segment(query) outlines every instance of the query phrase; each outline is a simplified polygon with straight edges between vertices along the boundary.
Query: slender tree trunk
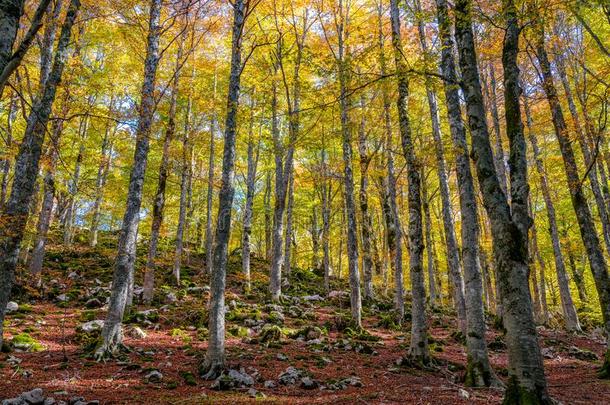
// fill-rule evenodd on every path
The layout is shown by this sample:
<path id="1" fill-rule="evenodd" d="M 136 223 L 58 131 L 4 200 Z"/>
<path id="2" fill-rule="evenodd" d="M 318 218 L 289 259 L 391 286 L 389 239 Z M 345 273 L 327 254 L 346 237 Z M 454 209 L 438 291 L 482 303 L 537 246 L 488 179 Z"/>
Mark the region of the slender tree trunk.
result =
<path id="1" fill-rule="evenodd" d="M 535 132 L 533 130 L 533 123 L 529 103 L 526 97 L 523 97 L 523 102 L 526 119 L 529 140 L 531 145 L 536 168 L 538 174 L 542 192 L 545 203 L 549 228 L 554 254 L 556 275 L 560 293 L 563 313 L 567 329 L 571 331 L 578 331 L 581 329 L 576 311 L 573 302 L 569 287 L 569 281 L 565 267 L 565 263 L 561 249 L 559 233 L 554 205 L 552 200 L 548 183 L 546 171 L 543 163 Z M 546 302 L 546 297 L 544 293 L 542 296 L 544 306 Z"/>
<path id="2" fill-rule="evenodd" d="M 29 262 L 29 271 L 36 279 L 37 286 L 41 281 L 40 275 L 42 269 L 46 246 L 48 231 L 50 227 L 55 196 L 55 167 L 58 157 L 59 151 L 60 139 L 63 129 L 63 120 L 53 121 L 51 135 L 51 141 L 49 144 L 48 157 L 48 161 L 43 182 L 44 185 L 42 206 L 38 218 L 36 239 L 32 251 Z"/>
<path id="3" fill-rule="evenodd" d="M 13 124 L 16 115 L 17 99 L 17 94 L 13 93 L 11 96 L 7 113 L 6 132 L 4 151 L 5 155 L 1 162 L 2 168 L 2 179 L 0 185 L 0 209 L 3 209 L 7 202 L 8 186 L 10 174 L 11 162 L 11 158 L 9 152 L 13 143 Z"/>
<path id="4" fill-rule="evenodd" d="M 96 350 L 96 358 L 101 358 L 115 354 L 122 344 L 122 334 L 121 325 L 126 307 L 130 299 L 130 288 L 132 284 L 136 252 L 136 245 L 143 186 L 148 157 L 150 135 L 154 116 L 155 102 L 154 93 L 159 56 L 159 39 L 161 31 L 159 23 L 162 4 L 162 0 L 151 0 L 146 55 L 144 66 L 144 78 L 141 90 L 141 97 L 134 155 L 134 160 L 130 176 L 126 207 L 119 239 L 113 277 L 112 288 L 108 311 L 102 332 L 103 344 Z"/>
<path id="5" fill-rule="evenodd" d="M 416 158 L 407 108 L 409 85 L 405 70 L 405 65 L 401 40 L 399 8 L 397 0 L 390 0 L 392 35 L 392 43 L 397 74 L 398 94 L 397 106 L 402 147 L 407 167 L 408 189 L 409 227 L 408 233 L 409 261 L 412 294 L 411 323 L 411 342 L 409 352 L 409 359 L 416 364 L 428 364 L 430 360 L 425 305 L 425 284 L 423 266 L 423 232 L 422 228 L 420 164 Z"/>
<path id="6" fill-rule="evenodd" d="M 472 28 L 472 3 L 468 0 L 458 0 L 455 5 L 456 17 L 455 27 L 460 59 L 460 64 L 472 142 L 473 154 L 485 208 L 490 219 L 494 253 L 501 299 L 504 307 L 504 323 L 507 330 L 506 338 L 509 361 L 509 380 L 504 402 L 513 404 L 534 403 L 550 404 L 533 315 L 528 279 L 529 268 L 528 261 L 527 233 L 531 222 L 527 209 L 528 195 L 526 149 L 520 114 L 517 58 L 519 29 L 517 23 L 515 7 L 511 0 L 504 0 L 503 9 L 507 27 L 503 45 L 502 59 L 504 70 L 505 108 L 507 134 L 510 141 L 510 204 L 503 190 L 496 170 L 487 126 L 485 120 L 485 113 Z"/>
<path id="7" fill-rule="evenodd" d="M 384 214 L 385 232 L 384 240 L 390 257 L 390 267 L 394 275 L 395 283 L 395 309 L 397 313 L 399 322 L 403 321 L 405 313 L 402 253 L 402 240 L 401 223 L 397 205 L 396 178 L 394 166 L 393 147 L 393 135 L 391 119 L 389 91 L 387 83 L 382 83 L 382 89 L 384 124 L 384 151 L 386 163 L 386 174 L 382 179 L 382 210 Z M 383 19 L 383 2 L 379 2 L 378 11 L 378 37 L 380 69 L 382 77 L 386 74 L 387 66 L 384 48 Z M 387 293 L 388 281 L 388 269 L 386 265 L 384 275 L 384 293 Z"/>
<path id="8" fill-rule="evenodd" d="M 503 145 L 498 107 L 497 85 L 495 75 L 495 69 L 492 62 L 488 62 L 489 80 L 489 85 L 488 98 L 490 107 L 495 138 L 495 147 L 494 156 L 496 168 L 500 181 L 501 188 L 510 200 L 510 196 L 508 192 L 508 177 L 506 173 L 505 153 Z"/>
<path id="9" fill-rule="evenodd" d="M 264 217 L 265 221 L 264 226 L 265 252 L 265 258 L 270 261 L 272 252 L 271 247 L 272 220 L 271 217 L 271 176 L 270 172 L 267 172 L 265 178 L 265 186 L 263 202 L 264 206 Z"/>
<path id="10" fill-rule="evenodd" d="M 373 285 L 373 274 L 372 245 L 372 219 L 369 211 L 368 186 L 368 168 L 371 162 L 371 158 L 368 153 L 367 147 L 365 109 L 365 100 L 363 94 L 360 101 L 361 117 L 361 121 L 358 136 L 358 146 L 360 161 L 360 180 L 359 201 L 361 216 L 362 255 L 363 254 L 362 262 L 364 281 L 364 298 L 369 300 L 374 298 Z"/>
<path id="11" fill-rule="evenodd" d="M 571 142 L 555 86 L 550 65 L 544 44 L 544 32 L 539 26 L 540 31 L 537 38 L 536 51 L 542 74 L 543 82 L 542 82 L 551 113 L 556 136 L 559 142 L 562 155 L 572 201 L 587 254 L 598 294 L 606 335 L 610 339 L 610 282 L 607 265 L 600 244 L 591 213 L 584 194 Z M 605 377 L 610 377 L 610 351 L 607 346 L 605 359 L 601 374 Z"/>
<path id="12" fill-rule="evenodd" d="M 431 218 L 429 206 L 429 198 L 427 192 L 425 176 L 422 172 L 422 206 L 424 214 L 424 228 L 427 260 L 428 280 L 428 289 L 429 303 L 432 308 L 436 307 L 437 303 L 436 283 L 435 276 L 435 261 L 433 252 L 434 250 L 434 245 L 431 230 Z M 465 334 L 465 330 L 460 329 Z"/>
<path id="13" fill-rule="evenodd" d="M 255 192 L 258 158 L 259 160 L 260 143 L 256 148 L 256 155 L 254 150 L 255 148 L 253 136 L 254 114 L 254 102 L 252 102 L 251 109 L 249 134 L 247 156 L 246 198 L 243 221 L 242 244 L 242 270 L 246 279 L 245 291 L 249 292 L 251 288 L 250 271 L 251 232 L 253 211 L 253 203 Z"/>
<path id="14" fill-rule="evenodd" d="M 459 190 L 460 210 L 462 221 L 461 233 L 462 247 L 462 255 L 465 284 L 465 299 L 467 327 L 466 339 L 468 354 L 468 364 L 466 376 L 467 385 L 478 386 L 487 386 L 496 383 L 496 379 L 490 366 L 485 339 L 486 324 L 482 299 L 482 286 L 481 267 L 488 265 L 479 261 L 479 234 L 477 204 L 473 178 L 470 165 L 469 150 L 461 109 L 458 89 L 452 82 L 444 81 L 444 90 L 448 119 L 451 132 L 456 162 L 456 171 Z M 437 0 L 437 18 L 442 45 L 441 52 L 441 69 L 447 80 L 457 81 L 455 62 L 453 54 L 454 43 L 451 31 L 446 0 Z M 493 295 L 490 278 L 487 276 L 488 285 L 487 296 Z"/>
<path id="15" fill-rule="evenodd" d="M 293 218 L 294 196 L 294 172 L 291 170 L 289 177 L 287 193 L 286 223 L 286 228 L 284 246 L 284 256 L 283 271 L 287 280 L 291 272 L 291 251 L 293 235 Z"/>
<path id="16" fill-rule="evenodd" d="M 458 245 L 456 238 L 451 204 L 448 178 L 437 102 L 437 95 L 433 89 L 431 81 L 428 77 L 425 81 L 426 92 L 432 127 L 432 134 L 434 143 L 442 207 L 442 215 L 446 241 L 446 253 L 448 269 L 453 285 L 454 302 L 457 310 L 458 324 L 459 329 L 465 336 L 467 327 L 464 285 Z M 416 10 L 418 17 L 417 23 L 421 49 L 426 61 L 430 58 L 423 20 L 422 20 L 419 0 L 414 0 Z"/>
<path id="17" fill-rule="evenodd" d="M 101 207 L 104 196 L 104 188 L 106 184 L 112 159 L 112 140 L 110 136 L 110 121 L 108 121 L 106 125 L 105 132 L 101 148 L 101 155 L 96 180 L 94 204 L 92 210 L 92 217 L 90 229 L 90 239 L 89 243 L 91 247 L 95 247 L 98 242 L 98 235 L 101 211 Z M 112 96 L 111 98 L 109 110 L 109 115 L 112 115 L 114 100 Z M 117 127 L 116 124 L 112 135 L 116 133 Z"/>
<path id="18" fill-rule="evenodd" d="M 157 188 L 153 204 L 153 208 L 150 239 L 146 263 L 144 272 L 143 295 L 143 300 L 146 304 L 150 304 L 153 298 L 154 290 L 154 277 L 156 265 L 155 263 L 157 252 L 159 236 L 162 224 L 166 197 L 166 187 L 170 169 L 170 149 L 176 130 L 176 109 L 180 71 L 180 67 L 182 64 L 182 43 L 180 43 L 176 56 L 176 61 L 174 74 L 170 91 L 169 101 L 168 120 L 165 132 L 158 178 Z"/>
<path id="19" fill-rule="evenodd" d="M 211 270 L 211 295 L 209 307 L 209 340 L 205 358 L 199 369 L 200 374 L 206 379 L 216 378 L 224 368 L 225 358 L 225 301 L 226 271 L 228 256 L 228 245 L 230 233 L 232 207 L 234 194 L 234 171 L 237 121 L 237 115 L 239 103 L 240 79 L 242 68 L 242 37 L 246 17 L 251 3 L 246 0 L 235 0 L 233 4 L 233 16 L 231 61 L 227 99 L 221 187 L 219 195 L 219 202 L 215 236 L 215 244 L 213 262 L 213 266 Z"/>
<path id="20" fill-rule="evenodd" d="M 584 281 L 584 269 L 579 270 L 576 265 L 576 262 L 574 258 L 574 255 L 569 237 L 566 232 L 564 235 L 566 250 L 568 257 L 568 261 L 572 274 L 575 285 L 576 284 L 579 297 L 581 302 L 586 303 L 589 301 L 586 287 Z"/>
<path id="21" fill-rule="evenodd" d="M 540 252 L 537 239 L 537 231 L 534 221 L 531 230 L 531 239 L 533 251 L 532 258 L 537 261 L 540 269 L 540 280 L 538 285 L 534 285 L 534 290 L 540 300 L 540 324 L 547 324 L 549 319 L 549 313 L 547 300 L 546 283 L 546 264 L 541 255 Z M 536 284 L 537 282 L 535 275 L 535 266 L 530 269 L 534 275 L 532 278 L 532 283 Z"/>
<path id="22" fill-rule="evenodd" d="M 215 113 L 213 113 L 210 125 L 210 140 L 209 151 L 208 174 L 207 188 L 206 209 L 206 222 L 205 241 L 206 263 L 206 271 L 211 274 L 211 271 L 213 263 L 213 247 L 214 239 L 212 223 L 212 213 L 214 189 L 215 143 L 215 135 L 217 120 Z"/>
<path id="23" fill-rule="evenodd" d="M 190 182 L 192 169 L 192 148 L 190 138 L 191 126 L 190 122 L 191 108 L 191 100 L 190 95 L 185 113 L 185 118 L 184 133 L 182 141 L 182 160 L 180 189 L 179 212 L 178 223 L 176 232 L 175 249 L 173 268 L 173 274 L 176 285 L 180 287 L 182 261 L 182 257 L 184 248 L 185 233 L 187 233 L 189 228 L 188 223 L 188 212 L 191 201 L 190 195 L 191 191 L 191 186 Z"/>
<path id="24" fill-rule="evenodd" d="M 57 87 L 60 81 L 68 54 L 68 48 L 72 30 L 80 4 L 80 0 L 71 0 L 59 37 L 52 69 L 41 95 L 34 103 L 31 113 L 28 117 L 24 136 L 15 162 L 15 172 L 21 174 L 14 177 L 10 197 L 0 216 L 0 281 L 0 346 L 2 345 L 4 313 L 7 304 L 10 298 L 20 247 L 28 217 L 30 204 L 34 190 L 39 167 L 39 162 L 47 125 L 56 93 Z"/>
<path id="25" fill-rule="evenodd" d="M 323 146 L 321 153 L 321 164 L 323 172 L 322 187 L 322 241 L 323 257 L 324 287 L 326 292 L 330 292 L 330 214 L 331 192 L 331 186 L 326 159 L 327 153 Z"/>
<path id="26" fill-rule="evenodd" d="M 346 23 L 347 17 L 344 13 L 348 13 L 340 2 L 340 20 L 337 31 L 338 39 L 338 56 L 337 62 L 340 90 L 340 100 L 339 105 L 340 109 L 341 123 L 344 180 L 344 199 L 346 212 L 348 265 L 351 310 L 352 320 L 361 327 L 361 309 L 360 275 L 358 267 L 358 243 L 356 210 L 354 192 L 352 137 L 352 125 L 349 113 L 352 107 L 348 88 L 350 81 L 349 73 L 351 56 L 346 41 L 348 30 Z"/>

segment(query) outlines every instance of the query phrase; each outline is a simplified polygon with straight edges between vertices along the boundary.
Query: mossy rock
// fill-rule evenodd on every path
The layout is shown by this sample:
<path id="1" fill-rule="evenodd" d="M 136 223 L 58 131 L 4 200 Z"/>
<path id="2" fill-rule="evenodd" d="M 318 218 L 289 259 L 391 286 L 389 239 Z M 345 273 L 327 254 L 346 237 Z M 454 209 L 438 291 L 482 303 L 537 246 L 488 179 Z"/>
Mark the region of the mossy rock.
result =
<path id="1" fill-rule="evenodd" d="M 183 330 L 178 328 L 175 328 L 171 330 L 170 335 L 171 337 L 178 338 L 184 342 L 185 343 L 189 343 L 192 339 L 192 338 L 187 332 Z"/>
<path id="2" fill-rule="evenodd" d="M 374 342 L 381 340 L 381 338 L 375 335 L 373 335 L 365 329 L 361 327 L 347 327 L 344 332 L 347 336 L 354 340 Z"/>
<path id="3" fill-rule="evenodd" d="M 181 371 L 183 372 L 180 372 L 181 377 L 183 378 L 186 385 L 191 386 L 196 386 L 197 384 L 196 378 L 195 377 L 193 373 L 185 371 Z"/>
<path id="4" fill-rule="evenodd" d="M 279 326 L 275 325 L 270 325 L 266 324 L 263 328 L 260 333 L 258 340 L 261 343 L 268 344 L 276 342 L 280 342 L 283 334 L 282 330 Z"/>
<path id="5" fill-rule="evenodd" d="M 237 325 L 230 327 L 228 330 L 229 334 L 233 336 L 242 338 L 247 337 L 250 335 L 250 330 L 247 328 L 242 326 Z"/>
<path id="6" fill-rule="evenodd" d="M 40 352 L 46 350 L 46 349 L 42 344 L 32 337 L 27 333 L 21 333 L 14 336 L 11 341 L 11 347 L 16 350 L 26 351 L 31 352 Z"/>
<path id="7" fill-rule="evenodd" d="M 316 326 L 309 325 L 305 327 L 294 332 L 288 336 L 293 339 L 302 338 L 306 340 L 318 339 L 322 336 L 324 332 L 320 328 Z"/>

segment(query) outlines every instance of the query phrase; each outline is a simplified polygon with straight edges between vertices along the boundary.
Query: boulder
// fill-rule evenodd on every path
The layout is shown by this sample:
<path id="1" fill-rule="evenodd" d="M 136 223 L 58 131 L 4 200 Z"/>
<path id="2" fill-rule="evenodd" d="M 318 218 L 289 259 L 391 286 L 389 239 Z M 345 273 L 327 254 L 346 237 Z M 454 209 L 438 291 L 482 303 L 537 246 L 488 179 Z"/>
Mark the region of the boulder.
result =
<path id="1" fill-rule="evenodd" d="M 19 307 L 19 306 L 16 302 L 12 301 L 9 301 L 6 306 L 5 313 L 7 314 L 18 311 Z"/>
<path id="2" fill-rule="evenodd" d="M 131 328 L 128 333 L 130 337 L 131 337 L 135 339 L 144 339 L 148 336 L 147 335 L 140 327 L 134 326 L 136 327 Z"/>
<path id="3" fill-rule="evenodd" d="M 78 329 L 86 333 L 91 333 L 97 331 L 101 331 L 104 325 L 104 320 L 94 320 L 85 323 L 79 326 Z"/>
<path id="4" fill-rule="evenodd" d="M 314 389 L 318 387 L 319 385 L 317 381 L 309 377 L 302 377 L 300 387 L 304 389 Z"/>
<path id="5" fill-rule="evenodd" d="M 156 383 L 161 382 L 163 378 L 163 374 L 157 370 L 152 370 L 154 371 L 151 371 L 144 377 L 147 382 L 152 383 Z"/>
<path id="6" fill-rule="evenodd" d="M 302 371 L 294 367 L 290 366 L 283 372 L 278 376 L 278 380 L 280 384 L 285 385 L 293 385 L 297 383 L 303 375 Z"/>

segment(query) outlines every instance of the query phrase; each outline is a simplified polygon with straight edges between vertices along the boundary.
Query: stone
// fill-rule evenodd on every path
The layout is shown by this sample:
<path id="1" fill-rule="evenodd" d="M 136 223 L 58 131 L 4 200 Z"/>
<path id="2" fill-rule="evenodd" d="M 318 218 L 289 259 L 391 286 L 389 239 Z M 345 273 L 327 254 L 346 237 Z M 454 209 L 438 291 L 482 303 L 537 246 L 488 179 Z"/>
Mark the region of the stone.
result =
<path id="1" fill-rule="evenodd" d="M 272 380 L 266 380 L 264 383 L 264 388 L 271 389 L 275 388 L 278 385 Z"/>
<path id="2" fill-rule="evenodd" d="M 323 297 L 317 294 L 315 295 L 310 295 L 304 296 L 301 298 L 305 301 L 310 301 L 308 302 L 315 301 L 323 301 L 324 299 Z"/>
<path id="3" fill-rule="evenodd" d="M 79 329 L 86 333 L 91 333 L 95 331 L 101 331 L 104 325 L 104 321 L 102 320 L 93 320 L 80 325 Z"/>
<path id="4" fill-rule="evenodd" d="M 294 367 L 290 366 L 283 372 L 279 375 L 278 380 L 280 384 L 285 385 L 293 385 L 302 377 L 302 372 Z"/>
<path id="5" fill-rule="evenodd" d="M 458 391 L 458 396 L 459 394 L 460 398 L 467 400 L 471 397 L 470 396 L 469 392 L 461 388 Z"/>
<path id="6" fill-rule="evenodd" d="M 304 377 L 302 378 L 301 379 L 301 385 L 300 383 L 301 388 L 306 389 L 314 389 L 318 387 L 319 385 L 317 381 L 309 377 Z"/>
<path id="7" fill-rule="evenodd" d="M 79 276 L 76 272 L 73 272 L 69 273 L 67 277 L 72 280 L 78 279 L 79 277 Z"/>
<path id="8" fill-rule="evenodd" d="M 69 299 L 67 295 L 65 294 L 61 294 L 56 297 L 56 299 L 57 301 L 62 302 L 67 302 Z"/>
<path id="9" fill-rule="evenodd" d="M 145 376 L 145 380 L 150 383 L 156 383 L 160 382 L 163 378 L 163 374 L 157 370 L 154 370 L 150 372 Z"/>
<path id="10" fill-rule="evenodd" d="M 96 298 L 91 298 L 93 299 L 89 299 L 85 304 L 85 307 L 90 308 L 98 308 L 102 306 L 103 306 L 103 304 L 100 300 Z"/>
<path id="11" fill-rule="evenodd" d="M 43 391 L 41 388 L 36 388 L 32 390 L 27 392 L 22 393 L 20 396 L 27 404 L 34 405 L 38 405 L 43 404 L 44 400 Z"/>
<path id="12" fill-rule="evenodd" d="M 5 313 L 7 314 L 18 311 L 19 307 L 19 306 L 16 302 L 12 301 L 9 301 L 6 306 Z"/>
<path id="13" fill-rule="evenodd" d="M 7 363 L 8 364 L 14 366 L 20 364 L 22 361 L 22 359 L 14 356 L 10 354 L 6 361 Z"/>
<path id="14" fill-rule="evenodd" d="M 147 335 L 140 327 L 135 326 L 129 330 L 129 336 L 135 339 L 144 339 L 148 336 Z"/>
<path id="15" fill-rule="evenodd" d="M 554 352 L 552 348 L 542 348 L 541 351 L 541 355 L 545 358 L 550 359 L 554 358 Z"/>
<path id="16" fill-rule="evenodd" d="M 242 369 L 243 370 L 238 370 L 232 369 L 227 372 L 223 372 L 215 381 L 212 385 L 211 388 L 215 390 L 224 391 L 233 389 L 238 388 L 249 387 L 254 384 L 254 379 Z"/>
<path id="17" fill-rule="evenodd" d="M 285 354 L 281 353 L 279 353 L 276 355 L 276 359 L 280 361 L 287 361 L 288 359 L 288 358 Z"/>
<path id="18" fill-rule="evenodd" d="M 595 361 L 599 358 L 598 357 L 595 353 L 585 349 L 581 349 L 575 346 L 572 346 L 568 348 L 568 353 L 570 356 L 580 360 L 587 361 Z"/>
<path id="19" fill-rule="evenodd" d="M 2 401 L 2 405 L 27 405 L 27 403 L 20 397 L 14 397 L 16 398 L 12 398 L 6 399 Z"/>
<path id="20" fill-rule="evenodd" d="M 278 324 L 283 324 L 285 320 L 285 318 L 282 312 L 278 311 L 271 311 L 269 315 L 268 321 L 271 323 Z"/>
<path id="21" fill-rule="evenodd" d="M 171 292 L 169 292 L 166 296 L 165 298 L 165 302 L 168 304 L 173 304 L 177 302 L 178 300 L 178 299 L 175 293 Z"/>
<path id="22" fill-rule="evenodd" d="M 335 298 L 342 297 L 347 295 L 347 292 L 343 291 L 333 290 L 328 293 L 328 298 Z"/>

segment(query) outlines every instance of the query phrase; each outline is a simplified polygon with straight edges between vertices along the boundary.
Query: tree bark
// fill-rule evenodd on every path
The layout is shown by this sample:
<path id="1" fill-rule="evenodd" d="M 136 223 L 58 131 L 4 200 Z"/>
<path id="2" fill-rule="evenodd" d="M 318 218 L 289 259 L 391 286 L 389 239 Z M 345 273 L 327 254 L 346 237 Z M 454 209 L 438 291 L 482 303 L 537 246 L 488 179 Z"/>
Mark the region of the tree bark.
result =
<path id="1" fill-rule="evenodd" d="M 144 179 L 147 165 L 151 128 L 154 117 L 155 102 L 154 93 L 159 56 L 159 40 L 161 32 L 161 28 L 159 24 L 162 5 L 162 0 L 151 0 L 146 55 L 144 66 L 144 77 L 141 90 L 141 97 L 133 163 L 131 171 L 125 211 L 118 245 L 113 277 L 112 288 L 108 311 L 102 332 L 103 342 L 96 352 L 96 357 L 100 359 L 115 354 L 122 344 L 122 334 L 121 325 L 124 313 L 130 299 L 136 253 L 137 236 Z"/>
<path id="2" fill-rule="evenodd" d="M 251 238 L 251 233 L 253 210 L 253 203 L 255 192 L 257 166 L 259 157 L 260 147 L 260 142 L 256 149 L 255 155 L 255 146 L 253 136 L 254 114 L 254 102 L 252 102 L 251 109 L 249 133 L 247 153 L 246 197 L 243 220 L 242 243 L 242 270 L 246 279 L 245 291 L 249 292 L 251 288 L 250 272 Z"/>
<path id="3" fill-rule="evenodd" d="M 362 262 L 364 282 L 364 298 L 370 300 L 374 298 L 373 285 L 373 272 L 372 247 L 372 220 L 369 210 L 368 187 L 368 169 L 371 162 L 371 158 L 367 149 L 365 109 L 365 99 L 363 94 L 360 101 L 361 117 L 361 121 L 358 136 L 358 146 L 360 161 L 360 181 L 359 200 L 361 219 L 362 254 L 363 254 Z"/>
<path id="4" fill-rule="evenodd" d="M 233 5 L 233 16 L 231 60 L 227 100 L 221 185 L 215 236 L 215 244 L 213 260 L 213 266 L 211 270 L 211 295 L 209 307 L 209 340 L 205 358 L 199 370 L 204 379 L 212 379 L 217 377 L 224 368 L 225 360 L 225 301 L 226 271 L 228 256 L 228 245 L 230 233 L 232 207 L 234 194 L 234 174 L 237 116 L 238 111 L 241 73 L 243 69 L 242 60 L 242 44 L 244 27 L 247 14 L 251 11 L 250 7 L 253 3 L 247 0 L 234 0 Z"/>
<path id="5" fill-rule="evenodd" d="M 25 133 L 15 162 L 15 172 L 21 174 L 14 177 L 10 197 L 0 216 L 0 268 L 0 346 L 2 345 L 4 312 L 9 299 L 14 280 L 19 251 L 29 213 L 29 208 L 34 190 L 39 167 L 39 162 L 47 125 L 56 93 L 57 87 L 60 81 L 68 54 L 68 48 L 71 36 L 71 32 L 80 6 L 80 0 L 71 0 L 59 37 L 52 69 L 41 95 L 34 103 L 32 110 L 28 117 Z"/>
<path id="6" fill-rule="evenodd" d="M 503 11 L 506 23 L 506 32 L 503 45 L 502 61 L 504 69 L 505 109 L 507 134 L 510 142 L 510 206 L 507 195 L 503 191 L 495 166 L 486 120 L 472 28 L 472 3 L 468 0 L 458 0 L 455 5 L 456 17 L 455 29 L 459 52 L 463 84 L 472 139 L 473 157 L 475 162 L 484 205 L 491 223 L 494 254 L 501 299 L 504 307 L 504 323 L 507 330 L 506 338 L 509 358 L 509 380 L 504 403 L 537 403 L 550 404 L 532 310 L 531 297 L 528 282 L 528 259 L 527 234 L 531 221 L 527 209 L 528 195 L 526 149 L 520 114 L 517 58 L 519 29 L 517 23 L 516 10 L 512 0 L 504 0 Z"/>
<path id="7" fill-rule="evenodd" d="M 425 306 L 425 284 L 423 268 L 423 235 L 422 224 L 420 164 L 416 157 L 411 134 L 410 122 L 407 110 L 409 91 L 409 84 L 406 72 L 401 40 L 400 19 L 398 4 L 398 0 L 390 0 L 392 35 L 392 42 L 397 75 L 398 93 L 397 105 L 402 148 L 407 167 L 409 220 L 408 240 L 410 273 L 412 293 L 411 324 L 411 343 L 409 351 L 409 359 L 416 364 L 428 364 L 431 358 L 429 353 Z"/>
<path id="8" fill-rule="evenodd" d="M 461 332 L 466 335 L 467 324 L 464 285 L 458 245 L 456 238 L 451 204 L 447 170 L 437 103 L 437 96 L 432 86 L 430 78 L 426 77 L 425 82 L 426 92 L 431 121 L 437 166 L 437 170 L 441 200 L 442 215 L 446 242 L 447 267 L 453 284 L 453 292 L 458 321 L 458 326 Z M 423 20 L 422 20 L 419 0 L 414 0 L 415 9 L 418 16 L 417 21 L 418 31 L 421 49 L 426 61 L 430 58 Z"/>
<path id="9" fill-rule="evenodd" d="M 459 98 L 458 88 L 452 82 L 444 81 L 444 90 L 448 119 L 454 148 L 456 171 L 459 190 L 460 211 L 462 220 L 461 234 L 463 267 L 464 271 L 467 330 L 466 337 L 468 356 L 468 363 L 466 377 L 467 385 L 478 386 L 485 386 L 496 383 L 489 361 L 485 338 L 485 332 L 486 328 L 482 294 L 483 289 L 481 271 L 482 264 L 479 259 L 479 234 L 477 204 L 473 178 L 470 165 L 469 151 Z M 441 54 L 441 70 L 446 78 L 453 82 L 457 81 L 456 67 L 453 53 L 454 43 L 451 31 L 446 0 L 437 0 L 437 20 L 442 43 Z M 488 288 L 488 299 L 492 289 Z"/>
<path id="10" fill-rule="evenodd" d="M 561 249 L 560 240 L 554 204 L 552 200 L 548 183 L 546 171 L 541 156 L 536 135 L 533 129 L 533 121 L 529 103 L 526 96 L 523 96 L 523 104 L 525 113 L 528 132 L 528 137 L 531 145 L 536 168 L 538 174 L 542 192 L 545 203 L 549 228 L 554 254 L 556 275 L 560 293 L 563 313 L 567 329 L 571 331 L 578 331 L 581 329 L 576 311 L 573 302 L 569 287 L 569 282 Z M 545 295 L 543 298 L 546 301 Z"/>
<path id="11" fill-rule="evenodd" d="M 610 280 L 606 261 L 603 254 L 590 210 L 585 197 L 567 127 L 554 83 L 550 64 L 544 43 L 544 30 L 539 25 L 536 40 L 536 51 L 543 79 L 542 83 L 551 112 L 553 124 L 563 158 L 568 184 L 582 239 L 585 247 L 598 294 L 606 335 L 610 339 Z M 602 368 L 601 375 L 605 377 L 610 377 L 610 351 L 607 346 L 604 364 Z"/>

